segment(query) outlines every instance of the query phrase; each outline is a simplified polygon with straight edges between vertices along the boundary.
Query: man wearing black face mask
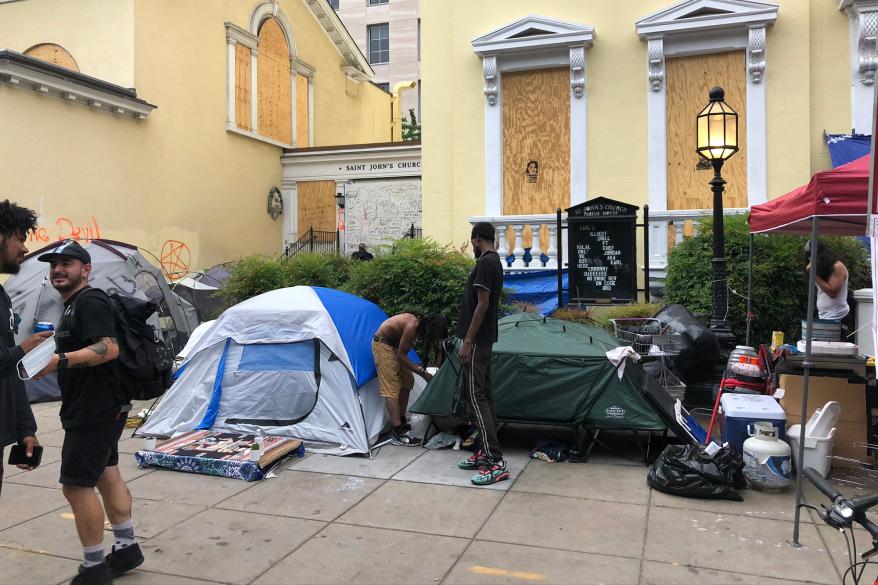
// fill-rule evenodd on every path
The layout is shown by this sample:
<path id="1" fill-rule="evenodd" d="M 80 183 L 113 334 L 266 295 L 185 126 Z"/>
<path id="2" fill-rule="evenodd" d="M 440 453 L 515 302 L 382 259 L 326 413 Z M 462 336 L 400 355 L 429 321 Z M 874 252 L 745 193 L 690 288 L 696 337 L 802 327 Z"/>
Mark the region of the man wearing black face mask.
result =
<path id="1" fill-rule="evenodd" d="M 460 469 L 480 470 L 471 480 L 474 485 L 488 485 L 510 478 L 497 438 L 496 412 L 491 391 L 491 367 L 492 345 L 497 341 L 499 300 L 503 284 L 503 267 L 494 245 L 495 229 L 489 222 L 479 222 L 472 228 L 471 241 L 477 262 L 468 279 L 462 298 L 456 336 L 462 340 L 459 358 L 464 373 L 463 380 L 465 393 L 475 416 L 480 435 L 481 447 L 470 457 L 457 463 Z"/>

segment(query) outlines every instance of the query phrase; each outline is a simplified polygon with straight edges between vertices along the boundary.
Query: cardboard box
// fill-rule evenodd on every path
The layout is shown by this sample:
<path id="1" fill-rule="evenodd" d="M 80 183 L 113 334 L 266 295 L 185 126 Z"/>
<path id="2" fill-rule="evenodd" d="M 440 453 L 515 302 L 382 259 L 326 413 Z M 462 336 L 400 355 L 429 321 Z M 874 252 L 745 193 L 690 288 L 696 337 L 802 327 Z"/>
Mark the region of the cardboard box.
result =
<path id="1" fill-rule="evenodd" d="M 863 425 L 867 424 L 866 393 L 866 387 L 865 382 L 850 384 L 846 378 L 809 376 L 808 417 L 818 408 L 823 407 L 828 401 L 836 401 L 842 406 L 839 420 Z M 780 402 L 790 420 L 795 416 L 797 421 L 801 414 L 803 377 L 783 373 L 780 377 L 779 388 L 783 388 L 785 393 Z"/>
<path id="2" fill-rule="evenodd" d="M 867 425 L 839 420 L 836 425 L 836 431 L 834 436 L 832 456 L 845 458 L 867 463 L 871 463 L 872 459 L 869 455 L 866 448 L 862 446 L 855 446 L 855 443 L 864 444 L 868 442 Z M 857 463 L 842 461 L 838 459 L 832 459 L 832 467 L 858 467 Z M 799 416 L 788 416 L 788 427 L 799 423 Z"/>

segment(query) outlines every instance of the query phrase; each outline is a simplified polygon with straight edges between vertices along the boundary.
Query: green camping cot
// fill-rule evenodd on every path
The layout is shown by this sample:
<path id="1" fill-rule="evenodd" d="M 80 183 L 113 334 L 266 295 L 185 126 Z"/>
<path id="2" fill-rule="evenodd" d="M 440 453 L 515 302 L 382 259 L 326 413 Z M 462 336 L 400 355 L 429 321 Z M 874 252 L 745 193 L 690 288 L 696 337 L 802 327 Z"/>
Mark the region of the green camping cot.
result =
<path id="1" fill-rule="evenodd" d="M 608 359 L 605 353 L 621 345 L 613 335 L 600 328 L 524 313 L 508 316 L 499 321 L 499 341 L 493 346 L 492 367 L 492 387 L 498 420 L 502 423 L 524 423 L 573 427 L 577 430 L 620 430 L 664 432 L 668 426 L 643 390 L 643 368 L 627 359 L 620 379 L 617 368 Z M 411 412 L 452 419 L 465 417 L 467 410 L 460 389 L 460 366 L 456 346 L 448 350 L 448 358 L 424 391 L 410 408 Z"/>

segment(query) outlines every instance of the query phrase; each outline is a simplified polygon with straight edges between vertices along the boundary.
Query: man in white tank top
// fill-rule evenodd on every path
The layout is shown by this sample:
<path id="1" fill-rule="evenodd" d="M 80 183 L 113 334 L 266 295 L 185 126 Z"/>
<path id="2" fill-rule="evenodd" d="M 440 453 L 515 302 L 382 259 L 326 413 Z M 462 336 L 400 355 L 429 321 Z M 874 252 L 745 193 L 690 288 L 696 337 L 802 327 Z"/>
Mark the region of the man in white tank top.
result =
<path id="1" fill-rule="evenodd" d="M 847 301 L 849 276 L 848 271 L 844 264 L 839 260 L 831 249 L 818 241 L 817 256 L 817 273 L 816 277 L 817 297 L 816 305 L 819 319 L 840 320 L 847 316 L 850 311 Z M 805 246 L 806 257 L 810 258 L 810 241 Z M 806 268 L 806 272 L 810 270 L 810 262 Z"/>

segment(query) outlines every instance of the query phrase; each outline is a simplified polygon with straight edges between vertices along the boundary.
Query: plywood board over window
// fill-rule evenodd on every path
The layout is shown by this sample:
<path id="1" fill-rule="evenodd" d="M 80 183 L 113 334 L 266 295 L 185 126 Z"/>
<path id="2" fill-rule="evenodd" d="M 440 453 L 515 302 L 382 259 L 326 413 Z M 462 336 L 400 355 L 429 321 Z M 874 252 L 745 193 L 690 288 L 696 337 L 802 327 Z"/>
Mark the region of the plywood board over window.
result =
<path id="1" fill-rule="evenodd" d="M 258 130 L 261 135 L 286 143 L 291 143 L 292 139 L 291 120 L 291 74 L 289 49 L 281 26 L 271 17 L 263 23 L 259 33 L 259 44 L 257 74 L 258 100 Z"/>
<path id="2" fill-rule="evenodd" d="M 507 215 L 553 213 L 559 207 L 564 209 L 570 206 L 570 79 L 569 68 L 504 73 L 502 77 L 503 137 L 503 213 Z M 529 247 L 531 240 L 530 228 L 526 227 L 523 234 L 525 247 Z M 537 176 L 528 177 L 528 164 L 536 161 Z M 543 251 L 548 248 L 548 237 L 545 228 L 540 238 Z M 510 249 L 514 245 L 512 229 L 507 232 Z"/>
<path id="3" fill-rule="evenodd" d="M 335 202 L 336 186 L 336 181 L 310 181 L 297 183 L 297 226 L 300 237 L 312 226 L 315 230 L 336 231 L 336 206 Z"/>
<path id="4" fill-rule="evenodd" d="M 727 182 L 723 207 L 739 208 L 748 207 L 747 186 L 746 112 L 745 56 L 743 50 L 725 53 L 676 58 L 666 60 L 667 106 L 667 201 L 669 209 L 711 209 L 713 205 L 709 183 L 713 175 L 712 167 L 698 168 L 699 158 L 695 151 L 696 141 L 695 129 L 697 113 L 707 105 L 709 89 L 717 85 L 724 88 L 726 101 L 738 114 L 738 138 L 740 151 L 724 163 L 722 173 Z"/>
<path id="5" fill-rule="evenodd" d="M 557 207 L 569 208 L 570 196 L 570 93 L 569 68 L 504 73 L 502 77 L 503 137 L 503 214 L 530 214 L 554 212 Z M 535 182 L 527 178 L 527 166 L 530 161 L 537 161 L 538 172 Z"/>
<path id="6" fill-rule="evenodd" d="M 236 44 L 235 49 L 235 107 L 236 123 L 238 127 L 249 130 L 251 129 L 251 52 L 249 48 L 240 44 Z"/>
<path id="7" fill-rule="evenodd" d="M 296 136 L 297 146 L 301 147 L 305 147 L 309 146 L 309 78 L 296 74 Z"/>
<path id="8" fill-rule="evenodd" d="M 80 70 L 74 58 L 66 49 L 59 45 L 51 43 L 43 43 L 34 46 L 26 50 L 24 54 L 71 70 L 79 72 Z"/>

